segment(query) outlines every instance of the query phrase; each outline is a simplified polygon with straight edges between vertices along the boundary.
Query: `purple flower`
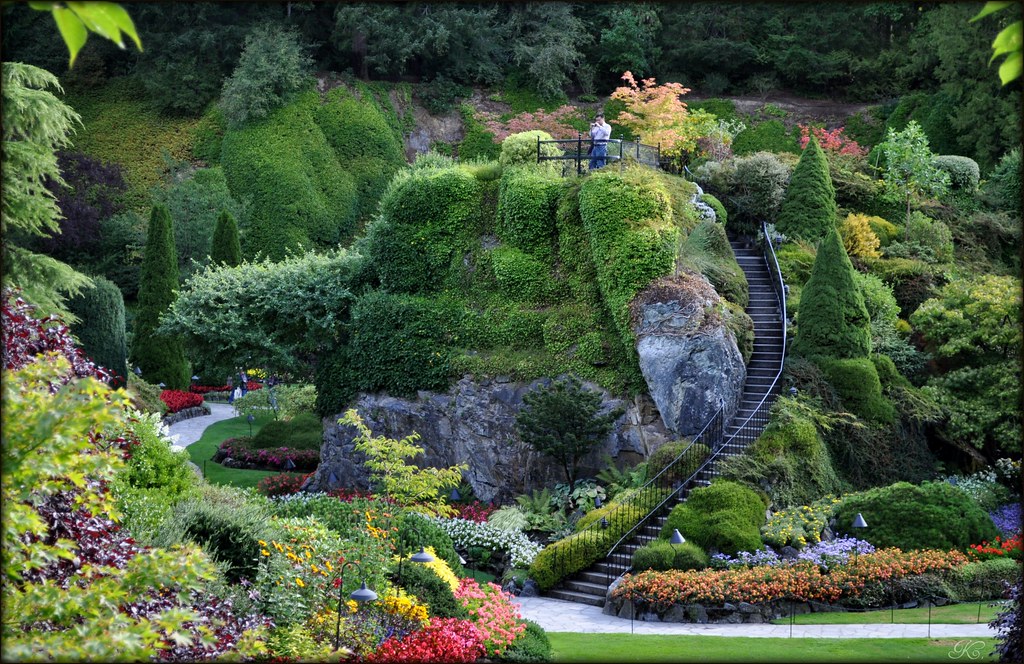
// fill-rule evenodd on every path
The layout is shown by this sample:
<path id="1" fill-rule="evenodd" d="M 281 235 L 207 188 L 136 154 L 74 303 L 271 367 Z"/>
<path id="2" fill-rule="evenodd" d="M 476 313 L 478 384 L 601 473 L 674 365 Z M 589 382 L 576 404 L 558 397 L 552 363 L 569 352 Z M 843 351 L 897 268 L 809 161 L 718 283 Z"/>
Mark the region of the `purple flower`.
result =
<path id="1" fill-rule="evenodd" d="M 1021 521 L 1022 515 L 1020 503 L 1010 503 L 999 508 L 990 513 L 993 522 L 1002 535 L 1004 539 L 1011 537 L 1021 531 Z"/>

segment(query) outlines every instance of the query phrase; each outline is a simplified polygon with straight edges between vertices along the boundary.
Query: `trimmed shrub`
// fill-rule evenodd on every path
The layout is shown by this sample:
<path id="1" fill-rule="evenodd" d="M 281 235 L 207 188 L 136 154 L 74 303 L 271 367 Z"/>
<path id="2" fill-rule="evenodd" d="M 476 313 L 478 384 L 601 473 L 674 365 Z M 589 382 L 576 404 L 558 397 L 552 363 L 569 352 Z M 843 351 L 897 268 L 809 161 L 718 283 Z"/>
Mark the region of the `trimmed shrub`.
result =
<path id="1" fill-rule="evenodd" d="M 323 426 L 320 418 L 311 413 L 304 413 L 296 416 L 289 420 L 276 420 L 266 423 L 252 438 L 251 447 L 257 449 L 278 448 L 282 447 L 299 450 L 319 450 L 323 442 Z"/>
<path id="2" fill-rule="evenodd" d="M 211 244 L 210 262 L 214 265 L 223 265 L 231 267 L 239 265 L 241 261 L 241 250 L 237 223 L 232 215 L 227 210 L 222 210 L 217 220 Z"/>
<path id="3" fill-rule="evenodd" d="M 757 493 L 738 483 L 726 480 L 716 480 L 709 486 L 695 489 L 690 492 L 686 502 L 674 507 L 661 531 L 661 537 L 668 539 L 674 529 L 678 529 L 688 540 L 705 550 L 712 550 L 733 555 L 740 551 L 755 551 L 763 548 L 760 536 L 760 528 L 765 522 L 766 503 Z"/>
<path id="4" fill-rule="evenodd" d="M 120 290 L 114 283 L 102 277 L 92 276 L 93 286 L 84 290 L 77 296 L 70 298 L 67 303 L 69 311 L 79 318 L 79 322 L 71 325 L 71 331 L 78 340 L 84 353 L 98 365 L 110 370 L 115 376 L 115 384 L 123 386 L 126 382 L 128 374 L 124 300 Z"/>
<path id="5" fill-rule="evenodd" d="M 865 259 L 864 263 L 871 273 L 877 276 L 891 288 L 900 308 L 900 317 L 906 319 L 926 300 L 935 296 L 943 278 L 940 271 L 922 260 L 903 258 L 883 258 L 881 259 Z"/>
<path id="6" fill-rule="evenodd" d="M 1005 591 L 1004 583 L 1011 584 L 1020 573 L 1020 561 L 1006 557 L 968 563 L 951 569 L 947 581 L 962 602 L 994 600 L 1002 597 Z"/>
<path id="7" fill-rule="evenodd" d="M 883 218 L 871 215 L 868 219 L 869 228 L 874 232 L 878 239 L 881 247 L 885 247 L 898 237 L 900 231 L 899 227 Z"/>
<path id="8" fill-rule="evenodd" d="M 780 120 L 769 120 L 746 128 L 735 136 L 732 145 L 733 152 L 738 156 L 749 155 L 758 152 L 788 152 L 794 154 L 800 154 L 800 148 L 796 140 Z"/>
<path id="9" fill-rule="evenodd" d="M 540 302 L 549 298 L 554 286 L 550 277 L 550 268 L 533 256 L 511 247 L 498 247 L 491 252 L 490 258 L 495 278 L 501 291 L 509 300 L 527 302 Z"/>
<path id="10" fill-rule="evenodd" d="M 848 256 L 879 258 L 881 256 L 879 249 L 881 243 L 879 238 L 874 232 L 870 218 L 866 215 L 851 213 L 841 222 L 839 228 L 843 244 Z"/>
<path id="11" fill-rule="evenodd" d="M 951 190 L 972 193 L 977 190 L 980 178 L 980 170 L 977 162 L 968 157 L 951 155 L 935 155 L 932 160 L 933 165 L 949 175 L 950 185 Z"/>
<path id="12" fill-rule="evenodd" d="M 815 137 L 812 134 L 793 172 L 776 221 L 777 230 L 789 237 L 813 241 L 819 240 L 837 223 L 836 215 L 835 190 L 830 179 L 828 162 Z"/>
<path id="13" fill-rule="evenodd" d="M 850 525 L 858 512 L 862 514 L 869 527 L 855 533 L 857 537 L 869 541 L 878 548 L 895 547 L 908 551 L 915 549 L 966 550 L 969 544 L 992 540 L 999 534 L 990 517 L 965 493 L 944 481 L 917 484 L 902 482 L 845 496 L 836 509 L 837 533 L 853 534 Z"/>
<path id="14" fill-rule="evenodd" d="M 744 272 L 737 262 L 723 225 L 706 219 L 697 225 L 680 247 L 678 264 L 704 274 L 721 296 L 743 308 L 749 303 L 749 288 Z"/>
<path id="15" fill-rule="evenodd" d="M 867 358 L 870 352 L 870 321 L 861 292 L 854 279 L 854 270 L 840 240 L 837 229 L 833 224 L 819 246 L 811 274 L 801 293 L 797 332 L 792 347 L 793 352 L 807 357 L 822 356 L 840 359 L 855 358 Z"/>
<path id="16" fill-rule="evenodd" d="M 192 152 L 193 157 L 209 166 L 219 164 L 221 155 L 223 137 L 227 127 L 227 122 L 222 111 L 215 105 L 211 105 L 194 128 Z"/>
<path id="17" fill-rule="evenodd" d="M 885 252 L 887 257 L 919 259 L 929 263 L 948 263 L 953 261 L 954 251 L 952 234 L 948 226 L 942 222 L 931 218 L 916 210 L 910 214 L 905 224 L 902 238 L 889 244 Z"/>
<path id="18" fill-rule="evenodd" d="M 403 562 L 401 566 L 401 579 L 397 578 L 399 565 L 395 564 L 393 581 L 408 593 L 417 597 L 421 603 L 427 605 L 429 614 L 433 618 L 469 618 L 468 611 L 455 597 L 451 587 L 428 567 L 410 562 Z"/>
<path id="19" fill-rule="evenodd" d="M 697 570 L 707 568 L 709 560 L 707 554 L 694 543 L 687 541 L 679 545 L 673 545 L 664 540 L 657 540 L 638 549 L 634 554 L 632 560 L 632 571 L 637 572 L 648 570 L 666 571 L 671 570 Z"/>
<path id="20" fill-rule="evenodd" d="M 553 258 L 555 235 L 555 210 L 562 185 L 560 181 L 546 176 L 542 173 L 531 169 L 505 167 L 500 186 L 496 228 L 498 237 L 510 246 L 533 255 L 549 264 Z"/>
<path id="21" fill-rule="evenodd" d="M 175 299 L 175 291 L 179 288 L 178 263 L 174 243 L 171 219 L 166 207 L 156 205 L 152 211 L 141 272 L 138 301 L 139 307 L 135 317 L 130 358 L 133 364 L 141 368 L 146 379 L 153 384 L 162 382 L 170 389 L 187 389 L 190 383 L 190 373 L 182 342 L 178 337 L 158 335 L 159 318 L 168 308 Z"/>
<path id="22" fill-rule="evenodd" d="M 715 211 L 716 217 L 716 221 L 724 226 L 727 224 L 728 218 L 727 212 L 720 200 L 711 194 L 706 193 L 699 196 L 699 200 L 711 207 Z"/>
<path id="23" fill-rule="evenodd" d="M 553 652 L 547 634 L 539 624 L 531 620 L 523 619 L 523 623 L 526 627 L 507 648 L 500 658 L 504 661 L 511 662 L 550 662 L 553 658 Z"/>
<path id="24" fill-rule="evenodd" d="M 692 445 L 691 441 L 685 440 L 668 442 L 656 449 L 647 459 L 647 478 L 652 479 L 670 465 L 681 453 Z M 688 479 L 710 453 L 710 449 L 705 445 L 697 443 L 690 452 L 691 462 L 681 462 L 674 469 L 663 476 L 664 480 L 670 483 Z"/>
<path id="25" fill-rule="evenodd" d="M 537 163 L 538 147 L 538 141 L 549 141 L 553 140 L 551 135 L 541 130 L 533 130 L 510 135 L 502 141 L 499 159 L 500 164 L 506 168 L 513 165 L 531 165 L 535 168 L 540 168 L 544 170 L 560 172 L 561 167 L 553 164 L 557 162 L 547 162 Z M 554 143 L 543 143 L 540 147 L 541 156 L 561 156 L 562 152 Z"/>
<path id="26" fill-rule="evenodd" d="M 818 357 L 814 359 L 842 400 L 844 406 L 859 417 L 881 423 L 891 423 L 895 416 L 895 410 L 892 404 L 882 395 L 880 378 L 873 362 L 868 358 L 853 358 L 835 359 Z"/>

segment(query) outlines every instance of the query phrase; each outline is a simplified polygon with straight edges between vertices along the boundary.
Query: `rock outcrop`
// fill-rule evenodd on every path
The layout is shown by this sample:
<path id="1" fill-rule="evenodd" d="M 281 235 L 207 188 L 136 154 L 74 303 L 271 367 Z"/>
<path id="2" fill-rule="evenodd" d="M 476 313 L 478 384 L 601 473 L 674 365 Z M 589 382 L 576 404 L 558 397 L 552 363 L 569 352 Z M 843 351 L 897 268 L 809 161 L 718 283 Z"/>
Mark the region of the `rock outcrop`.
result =
<path id="1" fill-rule="evenodd" d="M 725 407 L 724 418 L 727 422 L 737 410 L 746 378 L 746 369 L 734 336 L 725 325 L 722 300 L 705 277 L 694 272 L 659 279 L 636 296 L 630 306 L 632 328 L 636 336 L 640 367 L 666 429 L 677 437 L 697 434 L 720 407 Z"/>
<path id="2" fill-rule="evenodd" d="M 373 433 L 391 438 L 401 438 L 416 432 L 421 436 L 416 444 L 424 448 L 426 453 L 412 461 L 422 466 L 445 467 L 465 462 L 469 467 L 463 477 L 482 501 L 509 502 L 517 495 L 565 481 L 561 468 L 520 441 L 515 432 L 515 417 L 521 408 L 523 395 L 546 379 L 525 383 L 499 378 L 477 382 L 465 376 L 446 393 L 421 392 L 415 400 L 390 397 L 386 395 L 362 395 L 353 406 Z M 606 466 L 605 455 L 609 455 L 622 465 L 637 463 L 674 437 L 663 426 L 650 399 L 639 398 L 631 402 L 613 398 L 592 383 L 585 386 L 603 392 L 605 411 L 622 406 L 625 410 L 606 440 L 581 462 L 581 477 L 591 476 Z M 338 416 L 325 418 L 325 436 L 318 470 L 305 486 L 306 491 L 325 491 L 340 487 L 367 487 L 367 473 L 353 443 L 354 429 L 337 425 Z"/>

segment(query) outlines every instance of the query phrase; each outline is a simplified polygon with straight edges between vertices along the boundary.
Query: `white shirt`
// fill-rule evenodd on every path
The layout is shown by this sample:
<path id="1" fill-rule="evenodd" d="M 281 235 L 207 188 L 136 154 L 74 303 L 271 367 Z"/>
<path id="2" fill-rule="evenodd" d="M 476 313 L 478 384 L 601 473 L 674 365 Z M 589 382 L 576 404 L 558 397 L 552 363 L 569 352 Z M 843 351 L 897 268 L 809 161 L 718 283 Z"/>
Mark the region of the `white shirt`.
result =
<path id="1" fill-rule="evenodd" d="M 590 137 L 595 141 L 599 141 L 602 143 L 610 138 L 611 130 L 611 126 L 602 120 L 601 122 L 592 126 L 589 133 Z"/>

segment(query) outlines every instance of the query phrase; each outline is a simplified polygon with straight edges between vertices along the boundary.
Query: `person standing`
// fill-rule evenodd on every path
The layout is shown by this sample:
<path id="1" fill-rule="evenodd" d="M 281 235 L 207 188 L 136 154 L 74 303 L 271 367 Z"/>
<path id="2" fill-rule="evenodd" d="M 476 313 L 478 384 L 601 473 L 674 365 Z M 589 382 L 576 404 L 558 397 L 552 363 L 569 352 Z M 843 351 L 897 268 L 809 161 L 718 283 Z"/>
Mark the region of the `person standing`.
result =
<path id="1" fill-rule="evenodd" d="M 598 113 L 591 124 L 589 134 L 592 142 L 591 157 L 589 167 L 592 170 L 603 167 L 606 163 L 607 151 L 607 142 L 610 138 L 611 132 L 611 126 L 605 122 L 603 113 Z"/>

